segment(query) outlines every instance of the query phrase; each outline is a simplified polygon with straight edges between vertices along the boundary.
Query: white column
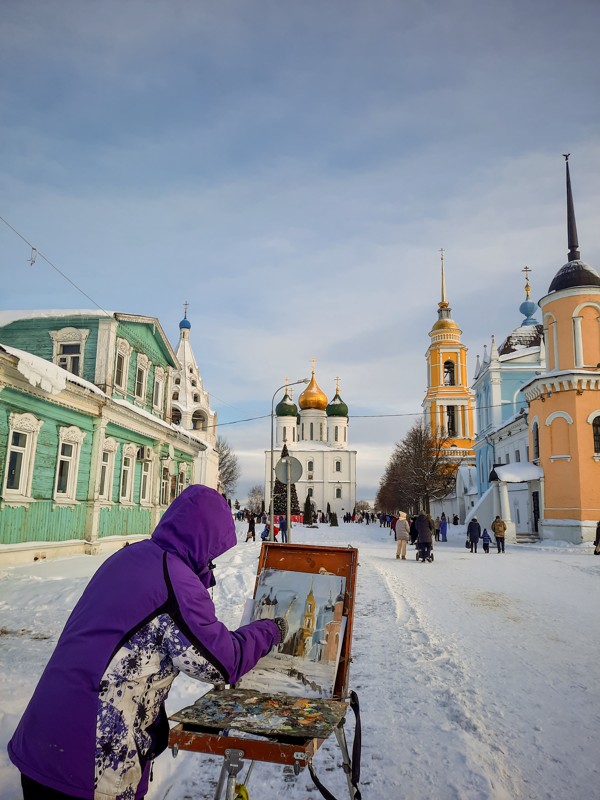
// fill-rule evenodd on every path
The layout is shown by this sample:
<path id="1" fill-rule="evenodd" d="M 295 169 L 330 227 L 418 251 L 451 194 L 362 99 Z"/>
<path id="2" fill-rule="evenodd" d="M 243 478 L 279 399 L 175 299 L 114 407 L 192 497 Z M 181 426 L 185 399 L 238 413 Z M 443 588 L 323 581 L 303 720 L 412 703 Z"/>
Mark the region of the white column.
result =
<path id="1" fill-rule="evenodd" d="M 511 515 L 510 508 L 507 485 L 506 482 L 500 481 L 499 484 L 500 504 L 501 510 L 501 517 L 507 524 L 511 522 Z"/>

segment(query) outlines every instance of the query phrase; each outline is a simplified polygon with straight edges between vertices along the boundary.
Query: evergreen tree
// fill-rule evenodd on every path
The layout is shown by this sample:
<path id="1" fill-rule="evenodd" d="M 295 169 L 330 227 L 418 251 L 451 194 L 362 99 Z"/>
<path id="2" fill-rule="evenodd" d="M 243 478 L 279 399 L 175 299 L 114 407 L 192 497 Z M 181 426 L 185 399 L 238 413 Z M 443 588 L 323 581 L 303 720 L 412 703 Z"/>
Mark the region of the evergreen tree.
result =
<path id="1" fill-rule="evenodd" d="M 332 512 L 330 518 L 330 526 L 335 527 L 339 527 L 338 521 L 337 514 L 336 512 Z"/>
<path id="2" fill-rule="evenodd" d="M 311 526 L 313 521 L 312 516 L 312 505 L 310 496 L 307 494 L 304 506 L 304 525 Z"/>
<path id="3" fill-rule="evenodd" d="M 273 492 L 274 515 L 287 515 L 287 484 L 283 483 L 276 477 Z M 290 490 L 291 514 L 296 515 L 300 513 L 300 509 L 295 484 L 291 483 Z M 281 453 L 281 458 L 289 457 L 289 452 L 285 443 Z"/>

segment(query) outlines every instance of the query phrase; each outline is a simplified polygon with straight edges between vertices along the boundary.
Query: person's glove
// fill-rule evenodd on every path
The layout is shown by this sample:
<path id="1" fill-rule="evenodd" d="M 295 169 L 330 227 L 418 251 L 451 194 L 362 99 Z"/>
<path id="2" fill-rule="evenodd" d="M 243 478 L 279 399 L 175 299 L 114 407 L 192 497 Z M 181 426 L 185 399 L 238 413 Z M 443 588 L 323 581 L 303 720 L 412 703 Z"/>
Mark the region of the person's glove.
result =
<path id="1" fill-rule="evenodd" d="M 281 639 L 280 637 L 280 643 L 284 641 L 288 633 L 289 626 L 287 620 L 281 617 L 278 617 L 273 620 L 278 627 L 280 632 Z"/>

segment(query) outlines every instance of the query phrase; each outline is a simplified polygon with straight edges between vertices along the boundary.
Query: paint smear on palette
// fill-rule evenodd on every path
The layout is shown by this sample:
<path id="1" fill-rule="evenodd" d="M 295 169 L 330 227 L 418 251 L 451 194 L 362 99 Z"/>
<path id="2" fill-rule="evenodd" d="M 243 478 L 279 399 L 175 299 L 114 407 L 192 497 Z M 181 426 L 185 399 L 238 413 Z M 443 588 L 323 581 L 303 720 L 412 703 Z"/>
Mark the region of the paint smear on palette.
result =
<path id="1" fill-rule="evenodd" d="M 183 723 L 188 728 L 219 730 L 231 729 L 258 735 L 312 738 L 327 738 L 347 713 L 347 703 L 337 700 L 266 695 L 242 689 L 229 689 L 223 691 L 209 692 L 194 703 L 171 716 L 171 720 Z"/>

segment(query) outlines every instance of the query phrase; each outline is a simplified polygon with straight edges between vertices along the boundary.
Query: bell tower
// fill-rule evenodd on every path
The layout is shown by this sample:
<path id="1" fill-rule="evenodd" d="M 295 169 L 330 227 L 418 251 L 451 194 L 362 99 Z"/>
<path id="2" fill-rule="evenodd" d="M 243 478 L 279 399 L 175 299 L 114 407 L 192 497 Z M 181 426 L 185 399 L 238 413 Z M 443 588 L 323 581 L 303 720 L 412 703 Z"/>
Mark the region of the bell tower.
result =
<path id="1" fill-rule="evenodd" d="M 451 309 L 447 300 L 446 293 L 444 250 L 441 248 L 441 299 L 438 305 L 438 319 L 430 331 L 430 345 L 426 353 L 427 369 L 427 391 L 422 405 L 427 425 L 432 432 L 440 436 L 448 437 L 447 446 L 458 461 L 469 464 L 474 464 L 474 396 L 468 385 L 467 356 L 468 349 L 461 341 L 462 332 L 451 316 Z"/>

